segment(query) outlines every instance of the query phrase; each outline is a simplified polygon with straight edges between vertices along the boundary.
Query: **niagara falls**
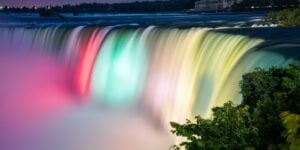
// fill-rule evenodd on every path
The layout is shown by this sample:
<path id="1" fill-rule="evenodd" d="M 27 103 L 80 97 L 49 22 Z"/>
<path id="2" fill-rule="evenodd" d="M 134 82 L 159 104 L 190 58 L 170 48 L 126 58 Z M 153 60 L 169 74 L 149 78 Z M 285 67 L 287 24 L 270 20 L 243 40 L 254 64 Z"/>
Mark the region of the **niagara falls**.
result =
<path id="1" fill-rule="evenodd" d="M 299 1 L 292 1 L 284 5 L 275 1 L 270 4 L 254 2 L 248 8 L 247 0 L 234 0 L 210 2 L 206 0 L 190 0 L 185 2 L 177 0 L 159 1 L 140 1 L 134 2 L 126 0 L 112 1 L 100 1 L 56 2 L 49 0 L 40 3 L 27 0 L 21 3 L 0 0 L 0 17 L 0 150 L 148 150 L 185 149 L 189 150 L 204 149 L 269 149 L 284 148 L 298 150 L 300 119 L 299 93 L 300 89 L 300 31 L 297 14 L 294 20 L 284 20 L 292 17 L 279 17 L 291 13 L 299 14 Z"/>

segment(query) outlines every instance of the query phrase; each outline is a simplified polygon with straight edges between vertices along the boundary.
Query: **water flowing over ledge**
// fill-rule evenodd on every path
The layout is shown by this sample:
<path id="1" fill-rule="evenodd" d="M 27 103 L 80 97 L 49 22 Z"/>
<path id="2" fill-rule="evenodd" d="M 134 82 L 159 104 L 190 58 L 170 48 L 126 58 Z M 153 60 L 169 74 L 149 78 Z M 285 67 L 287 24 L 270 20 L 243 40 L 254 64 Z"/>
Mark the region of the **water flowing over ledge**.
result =
<path id="1" fill-rule="evenodd" d="M 53 123 L 63 124 L 60 130 L 56 129 L 47 137 L 55 137 L 60 134 L 67 133 L 59 138 L 51 138 L 43 141 L 55 141 L 59 143 L 55 149 L 68 149 L 77 150 L 91 148 L 90 143 L 94 144 L 93 149 L 133 150 L 144 149 L 165 149 L 168 140 L 164 139 L 164 135 L 169 136 L 169 121 L 183 122 L 187 119 L 199 114 L 204 117 L 210 117 L 210 108 L 221 105 L 230 100 L 240 104 L 242 98 L 239 92 L 239 83 L 244 73 L 252 71 L 257 67 L 268 68 L 272 66 L 282 66 L 292 62 L 299 56 L 299 52 L 293 51 L 294 55 L 285 55 L 285 50 L 278 52 L 278 48 L 294 47 L 298 45 L 279 45 L 266 46 L 266 40 L 235 34 L 222 33 L 215 30 L 204 28 L 164 28 L 151 26 L 146 28 L 115 26 L 100 27 L 86 26 L 70 27 L 59 26 L 29 28 L 23 27 L 0 27 L 0 54 L 12 53 L 9 58 L 3 55 L 0 71 L 4 72 L 1 79 L 5 84 L 0 85 L 0 99 L 4 102 L 0 114 L 10 114 L 6 116 L 0 115 L 1 121 L 24 113 L 26 119 L 35 120 L 40 117 L 49 120 L 44 113 L 58 111 L 59 117 Z M 148 147 L 144 145 L 136 146 L 136 140 L 153 142 Z M 59 108 L 69 105 L 70 101 L 74 104 L 80 104 L 71 110 Z M 11 92 L 15 90 L 17 94 L 8 97 L 4 91 Z M 83 134 L 79 137 L 73 136 L 69 132 Z M 99 140 L 87 141 L 92 136 Z M 15 99 L 15 103 L 7 104 L 11 99 Z M 111 131 L 111 135 L 106 136 L 105 131 Z M 30 135 L 38 131 L 33 127 L 33 132 L 29 132 Z M 112 141 L 117 141 L 120 146 L 114 145 Z M 28 101 L 22 101 L 23 97 Z M 43 147 L 38 149 L 47 150 Z M 62 99 L 71 100 L 67 102 Z M 33 140 L 34 146 L 37 142 Z M 35 56 L 30 56 L 33 52 Z"/>
<path id="2" fill-rule="evenodd" d="M 186 119 L 198 114 L 204 117 L 209 117 L 211 108 L 220 105 L 229 100 L 239 103 L 241 99 L 238 83 L 244 73 L 253 70 L 256 66 L 269 67 L 275 65 L 281 66 L 293 61 L 279 54 L 263 51 L 255 48 L 265 41 L 261 39 L 249 38 L 245 36 L 216 33 L 208 29 L 196 28 L 185 29 L 149 27 L 136 29 L 109 27 L 86 27 L 82 26 L 74 28 L 61 27 L 36 28 L 0 28 L 0 45 L 14 51 L 35 50 L 51 54 L 61 60 L 74 71 L 74 84 L 79 94 L 85 102 L 93 101 L 106 107 L 116 107 L 129 106 L 135 109 L 141 109 L 159 124 L 168 129 L 170 121 L 182 122 Z"/>

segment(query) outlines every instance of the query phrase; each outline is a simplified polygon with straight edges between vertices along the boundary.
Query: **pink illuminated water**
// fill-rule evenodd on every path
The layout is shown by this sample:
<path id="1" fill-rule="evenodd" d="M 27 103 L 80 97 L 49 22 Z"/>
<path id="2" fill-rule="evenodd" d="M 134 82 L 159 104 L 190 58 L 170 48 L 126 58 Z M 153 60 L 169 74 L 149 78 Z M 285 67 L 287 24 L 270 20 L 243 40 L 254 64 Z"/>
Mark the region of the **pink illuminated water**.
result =
<path id="1" fill-rule="evenodd" d="M 147 120 L 137 113 L 128 109 L 118 110 L 110 110 L 104 109 L 88 104 L 82 104 L 79 94 L 74 87 L 73 82 L 72 71 L 70 71 L 56 59 L 45 54 L 31 52 L 27 51 L 26 52 L 14 51 L 16 52 L 0 51 L 0 73 L 1 71 L 0 86 L 0 133 L 0 150 L 92 150 L 106 149 L 113 150 L 138 150 L 143 149 L 147 150 L 160 149 L 167 149 L 169 145 L 169 137 L 163 132 L 155 127 Z"/>

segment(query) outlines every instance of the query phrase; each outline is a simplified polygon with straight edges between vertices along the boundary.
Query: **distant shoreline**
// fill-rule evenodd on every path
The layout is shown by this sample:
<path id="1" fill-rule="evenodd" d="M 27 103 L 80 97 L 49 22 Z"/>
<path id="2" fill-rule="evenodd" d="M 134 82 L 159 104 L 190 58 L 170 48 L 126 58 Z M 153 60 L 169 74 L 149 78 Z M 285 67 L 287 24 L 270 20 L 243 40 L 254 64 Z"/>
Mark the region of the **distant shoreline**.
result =
<path id="1" fill-rule="evenodd" d="M 69 4 L 56 6 L 55 5 L 51 6 L 39 7 L 34 6 L 30 7 L 17 7 L 1 6 L 0 12 L 23 13 L 37 13 L 52 14 L 69 13 L 73 13 L 74 15 L 84 13 L 94 14 L 107 13 L 112 13 L 117 14 L 124 13 L 122 14 L 139 13 L 147 13 L 151 14 L 166 13 L 171 13 L 208 14 L 241 14 L 248 13 L 246 14 L 257 13 L 266 13 L 275 11 L 279 11 L 284 9 L 298 7 L 300 2 L 296 2 L 284 4 L 281 3 L 281 0 L 274 0 L 271 4 L 266 3 L 262 0 L 256 2 L 246 3 L 241 3 L 235 4 L 229 8 L 224 8 L 219 10 L 206 12 L 200 11 L 195 8 L 195 2 L 199 0 L 158 0 L 154 1 L 139 1 L 127 3 L 84 3 L 73 5 Z"/>
<path id="2" fill-rule="evenodd" d="M 76 13 L 80 15 L 81 14 L 192 14 L 209 15 L 224 15 L 247 14 L 266 14 L 272 11 L 255 11 L 243 12 L 205 12 L 187 11 L 176 11 L 172 12 L 90 12 Z M 39 12 L 1 12 L 0 10 L 0 14 L 39 14 Z M 60 14 L 72 14 L 74 13 L 68 12 L 60 12 Z"/>

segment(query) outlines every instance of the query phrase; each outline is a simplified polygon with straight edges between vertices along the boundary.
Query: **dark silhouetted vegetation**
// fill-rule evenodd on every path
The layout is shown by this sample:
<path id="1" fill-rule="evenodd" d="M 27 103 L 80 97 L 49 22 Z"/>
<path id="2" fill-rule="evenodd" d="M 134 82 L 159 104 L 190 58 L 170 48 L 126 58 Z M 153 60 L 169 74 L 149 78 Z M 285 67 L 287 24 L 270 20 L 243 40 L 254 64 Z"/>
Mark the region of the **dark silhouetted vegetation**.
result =
<path id="1" fill-rule="evenodd" d="M 267 70 L 261 69 L 257 69 L 253 72 L 245 74 L 242 81 L 240 83 L 243 100 L 242 104 L 235 106 L 230 102 L 229 103 L 225 103 L 223 107 L 218 107 L 213 109 L 213 114 L 211 119 L 203 119 L 199 116 L 195 117 L 195 122 L 189 121 L 185 124 L 181 125 L 173 122 L 170 124 L 173 128 L 172 132 L 178 136 L 185 137 L 187 140 L 183 142 L 178 146 L 172 147 L 179 150 L 181 146 L 188 150 L 199 149 L 259 149 L 292 149 L 296 150 L 299 149 L 300 141 L 300 69 L 300 64 L 294 64 L 286 67 L 274 67 Z"/>
<path id="2" fill-rule="evenodd" d="M 40 17 L 58 17 L 62 18 L 62 16 L 58 13 L 52 10 L 45 10 L 43 11 L 42 11 L 39 13 Z"/>
<path id="3" fill-rule="evenodd" d="M 1 10 L 2 12 L 27 13 L 39 13 L 44 11 L 50 8 L 53 11 L 57 13 L 71 13 L 75 14 L 84 13 L 139 13 L 174 12 L 180 12 L 184 11 L 184 12 L 192 10 L 195 8 L 195 2 L 199 0 L 158 0 L 156 1 L 139 1 L 127 3 L 85 3 L 73 5 L 68 4 L 61 6 L 34 7 L 30 8 L 24 7 L 5 7 Z M 261 11 L 280 10 L 288 8 L 292 8 L 296 7 L 300 4 L 299 0 L 244 0 L 240 3 L 234 4 L 230 10 L 238 12 L 255 11 Z"/>
<path id="4" fill-rule="evenodd" d="M 194 8 L 194 4 L 196 0 L 161 0 L 157 1 L 145 1 L 139 2 L 139 1 L 128 3 L 114 3 L 110 4 L 106 3 L 84 3 L 76 5 L 69 5 L 57 6 L 51 7 L 51 11 L 52 10 L 58 13 L 113 13 L 128 13 L 151 12 L 168 12 L 185 11 Z M 13 8 L 3 7 L 5 8 L 1 11 L 8 12 L 39 12 L 44 11 L 50 7 L 39 8 L 34 7 L 30 8 L 22 7 L 21 9 L 20 7 L 16 8 L 12 7 Z"/>

